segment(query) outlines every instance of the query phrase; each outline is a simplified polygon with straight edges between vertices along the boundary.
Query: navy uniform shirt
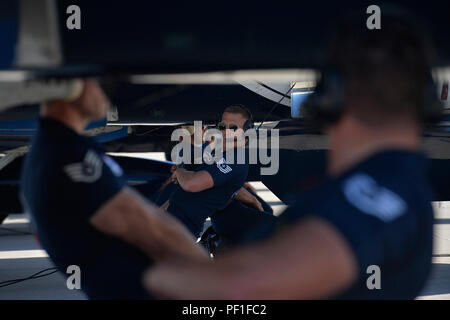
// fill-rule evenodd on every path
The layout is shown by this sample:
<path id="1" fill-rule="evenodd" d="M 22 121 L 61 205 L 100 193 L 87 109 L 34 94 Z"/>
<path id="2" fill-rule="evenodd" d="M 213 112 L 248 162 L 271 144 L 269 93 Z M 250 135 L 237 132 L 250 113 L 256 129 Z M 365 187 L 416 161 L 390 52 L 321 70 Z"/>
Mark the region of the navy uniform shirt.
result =
<path id="1" fill-rule="evenodd" d="M 178 185 L 169 200 L 169 204 L 167 211 L 176 217 L 193 233 L 195 237 L 199 237 L 203 229 L 204 223 L 207 217 L 211 216 L 213 213 L 226 207 L 233 197 L 240 189 L 246 180 L 248 172 L 248 163 L 240 164 L 237 163 L 237 153 L 235 148 L 234 160 L 233 163 L 226 161 L 227 155 L 225 151 L 222 158 L 217 162 L 210 165 L 205 163 L 193 166 L 191 166 L 196 171 L 205 170 L 210 174 L 214 182 L 214 186 L 200 192 L 189 192 L 185 191 Z M 244 159 L 248 159 L 247 153 Z"/>
<path id="2" fill-rule="evenodd" d="M 24 205 L 31 214 L 37 229 L 41 244 L 61 272 L 66 273 L 68 265 L 78 265 L 81 270 L 81 287 L 91 299 L 144 299 L 149 297 L 141 284 L 142 273 L 150 264 L 150 260 L 142 251 L 118 238 L 102 233 L 90 224 L 89 220 L 99 208 L 118 193 L 126 183 L 122 178 L 122 170 L 113 160 L 103 153 L 102 149 L 94 140 L 80 135 L 60 122 L 43 117 L 39 122 L 39 129 L 33 140 L 32 147 L 26 157 L 22 173 L 21 192 Z"/>
<path id="3" fill-rule="evenodd" d="M 353 251 L 359 268 L 358 280 L 349 289 L 335 297 L 347 299 L 412 299 L 419 294 L 430 272 L 432 252 L 432 236 L 433 214 L 431 203 L 431 193 L 426 177 L 426 158 L 419 154 L 402 151 L 386 151 L 373 156 L 336 178 L 329 179 L 319 187 L 299 195 L 295 204 L 286 210 L 280 217 L 280 223 L 296 223 L 309 216 L 320 217 L 337 228 Z M 374 269 L 379 268 L 380 289 L 376 289 L 377 282 Z M 296 244 L 291 244 L 294 251 Z"/>

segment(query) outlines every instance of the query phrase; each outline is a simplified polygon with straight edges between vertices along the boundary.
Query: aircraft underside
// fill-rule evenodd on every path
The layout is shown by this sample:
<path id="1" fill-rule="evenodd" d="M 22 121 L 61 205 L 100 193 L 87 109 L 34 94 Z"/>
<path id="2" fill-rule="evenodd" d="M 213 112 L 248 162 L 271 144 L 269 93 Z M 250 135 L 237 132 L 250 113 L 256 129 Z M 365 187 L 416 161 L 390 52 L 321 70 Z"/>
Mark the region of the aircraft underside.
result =
<path id="1" fill-rule="evenodd" d="M 243 5 L 238 9 L 214 10 L 214 15 L 193 7 L 188 12 L 174 13 L 169 6 L 154 7 L 150 2 L 128 7 L 129 15 L 124 12 L 124 6 L 109 1 L 107 7 L 100 1 L 48 1 L 46 7 L 37 5 L 35 1 L 23 0 L 19 2 L 2 0 L 0 20 L 7 31 L 0 62 L 0 89 L 10 86 L 2 93 L 9 99 L 15 88 L 35 82 L 40 86 L 39 94 L 60 82 L 79 77 L 96 77 L 110 98 L 111 106 L 107 119 L 91 125 L 86 132 L 95 136 L 123 167 L 131 182 L 143 185 L 168 178 L 168 163 L 117 156 L 117 153 L 148 152 L 165 152 L 167 160 L 174 143 L 170 136 L 177 126 L 199 121 L 211 126 L 216 124 L 224 107 L 236 103 L 246 105 L 251 111 L 257 124 L 263 122 L 263 127 L 280 129 L 280 165 L 277 175 L 261 176 L 258 164 L 251 167 L 249 180 L 262 182 L 282 200 L 291 192 L 304 187 L 325 173 L 325 162 L 328 143 L 326 136 L 305 126 L 301 120 L 291 118 L 292 94 L 312 92 L 317 79 L 315 70 L 323 64 L 328 29 L 340 12 L 362 8 L 361 3 L 331 4 L 298 3 L 274 17 L 272 7 Z M 17 95 L 17 103 L 6 106 L 3 98 L 0 104 L 0 221 L 3 214 L 23 212 L 17 196 L 21 164 L 36 128 L 40 99 Z M 435 200 L 450 200 L 450 117 L 423 132 L 423 148 L 431 159 L 430 175 L 435 189 Z M 433 17 L 432 31 L 441 56 L 433 71 L 442 102 L 449 108 L 448 87 L 450 80 L 450 43 L 447 38 L 450 4 L 427 4 L 406 2 L 411 9 L 426 17 Z M 75 2 L 88 14 L 84 15 L 81 30 L 69 30 L 66 26 L 66 7 Z M 155 22 L 144 27 L 137 22 L 141 19 Z M 314 19 L 318 12 L 324 17 L 320 20 Z M 82 32 L 94 28 L 96 32 Z M 209 29 L 201 28 L 207 22 Z"/>

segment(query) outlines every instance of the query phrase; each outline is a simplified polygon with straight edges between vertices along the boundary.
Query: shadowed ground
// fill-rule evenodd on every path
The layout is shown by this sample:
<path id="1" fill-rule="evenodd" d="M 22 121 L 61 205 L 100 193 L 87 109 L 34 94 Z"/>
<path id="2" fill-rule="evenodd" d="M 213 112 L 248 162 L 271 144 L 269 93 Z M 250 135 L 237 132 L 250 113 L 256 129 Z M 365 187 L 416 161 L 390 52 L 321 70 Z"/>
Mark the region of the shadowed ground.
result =
<path id="1" fill-rule="evenodd" d="M 52 263 L 48 258 L 46 254 L 39 246 L 31 235 L 22 234 L 31 231 L 28 216 L 24 215 L 10 215 L 0 230 L 0 282 L 13 279 L 25 278 L 44 269 L 53 267 Z M 436 220 L 434 234 L 435 241 L 432 274 L 419 299 L 450 299 L 450 202 L 434 203 Z M 5 287 L 0 287 L 0 300 L 29 299 L 46 300 L 61 299 L 79 300 L 86 299 L 85 295 L 79 290 L 68 290 L 64 274 L 56 273 L 42 278 L 29 280 Z M 285 209 L 284 204 L 260 182 L 253 183 L 261 198 L 270 203 L 277 215 Z"/>

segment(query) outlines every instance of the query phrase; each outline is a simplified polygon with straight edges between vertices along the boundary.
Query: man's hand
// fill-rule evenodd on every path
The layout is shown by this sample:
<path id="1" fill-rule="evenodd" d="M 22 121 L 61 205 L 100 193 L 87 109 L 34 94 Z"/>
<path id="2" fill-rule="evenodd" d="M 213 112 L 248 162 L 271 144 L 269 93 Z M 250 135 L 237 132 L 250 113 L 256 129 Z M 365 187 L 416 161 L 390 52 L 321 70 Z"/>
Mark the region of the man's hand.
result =
<path id="1" fill-rule="evenodd" d="M 100 118 L 104 116 L 104 112 L 106 111 L 109 104 L 108 99 L 99 85 L 96 81 L 92 80 L 85 80 L 83 90 L 80 96 L 75 100 L 71 103 L 75 106 L 81 110 L 84 110 L 94 117 L 98 117 Z"/>
<path id="2" fill-rule="evenodd" d="M 177 184 L 178 184 L 177 174 L 177 170 L 179 169 L 174 169 L 176 170 L 172 171 L 172 176 L 170 178 L 170 182 Z"/>
<path id="3" fill-rule="evenodd" d="M 264 210 L 261 204 L 257 199 L 256 197 L 255 199 L 254 208 L 255 208 L 260 211 L 264 211 Z"/>
<path id="4" fill-rule="evenodd" d="M 158 191 L 161 191 L 167 187 L 170 183 L 175 182 L 172 180 L 172 176 L 170 176 L 161 186 Z M 172 167 L 170 168 L 170 172 L 172 175 L 177 168 L 177 166 L 176 165 L 172 165 Z"/>

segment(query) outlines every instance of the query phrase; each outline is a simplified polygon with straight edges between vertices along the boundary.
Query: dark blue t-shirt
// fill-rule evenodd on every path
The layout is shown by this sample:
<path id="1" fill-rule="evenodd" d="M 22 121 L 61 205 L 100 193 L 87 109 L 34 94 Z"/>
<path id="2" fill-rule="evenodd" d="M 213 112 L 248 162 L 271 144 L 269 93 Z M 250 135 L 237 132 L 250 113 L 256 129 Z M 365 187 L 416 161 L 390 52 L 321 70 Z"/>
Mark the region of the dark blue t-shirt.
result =
<path id="1" fill-rule="evenodd" d="M 39 129 L 33 140 L 31 149 L 28 153 L 22 170 L 21 193 L 24 206 L 32 216 L 42 245 L 61 272 L 66 273 L 68 265 L 78 265 L 81 270 L 81 287 L 91 299 L 144 299 L 149 297 L 141 282 L 142 274 L 151 262 L 144 252 L 116 237 L 110 236 L 95 229 L 89 222 L 93 214 L 104 204 L 118 193 L 125 184 L 121 169 L 113 160 L 103 153 L 102 148 L 93 139 L 81 136 L 60 122 L 50 119 L 44 118 L 39 120 Z"/>
<path id="2" fill-rule="evenodd" d="M 336 178 L 331 178 L 315 189 L 298 195 L 296 203 L 279 216 L 280 229 L 283 224 L 300 223 L 303 218 L 310 216 L 318 216 L 335 226 L 347 241 L 355 256 L 359 267 L 359 277 L 351 288 L 335 297 L 346 299 L 411 299 L 417 296 L 427 280 L 431 268 L 433 212 L 431 205 L 431 192 L 426 176 L 426 158 L 419 154 L 402 151 L 386 151 L 373 156 Z M 375 272 L 372 266 L 379 267 L 381 289 L 368 289 L 367 281 L 373 287 L 377 280 L 373 277 L 369 279 Z M 260 234 L 268 233 L 267 230 L 259 230 Z M 291 244 L 294 251 L 296 244 Z"/>
<path id="3" fill-rule="evenodd" d="M 167 211 L 179 219 L 193 233 L 195 237 L 199 237 L 203 229 L 204 223 L 207 217 L 211 216 L 213 213 L 226 207 L 233 197 L 240 189 L 246 180 L 248 172 L 248 163 L 245 161 L 242 165 L 238 159 L 238 149 L 234 149 L 234 161 L 226 161 L 227 153 L 225 152 L 220 160 L 209 165 L 205 163 L 190 167 L 196 171 L 206 170 L 211 176 L 214 183 L 214 187 L 198 192 L 189 192 L 185 191 L 178 185 L 169 200 L 169 204 Z M 245 159 L 249 159 L 245 149 L 242 149 L 245 155 Z"/>

